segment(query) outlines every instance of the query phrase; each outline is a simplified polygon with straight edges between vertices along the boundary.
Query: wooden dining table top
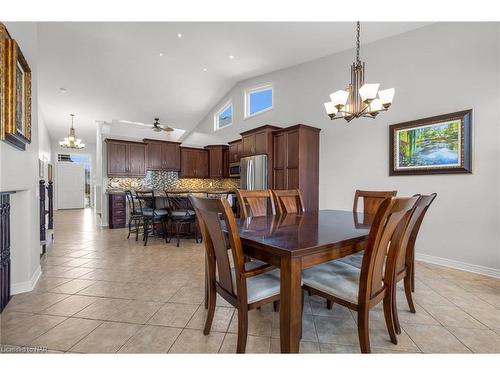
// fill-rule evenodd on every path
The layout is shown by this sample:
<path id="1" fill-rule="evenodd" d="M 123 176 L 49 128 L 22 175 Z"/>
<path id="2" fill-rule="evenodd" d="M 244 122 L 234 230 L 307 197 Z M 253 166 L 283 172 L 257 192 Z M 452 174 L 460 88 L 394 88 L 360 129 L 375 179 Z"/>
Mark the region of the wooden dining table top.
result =
<path id="1" fill-rule="evenodd" d="M 287 214 L 283 216 L 272 215 L 259 217 L 252 217 L 245 219 L 236 219 L 243 243 L 252 244 L 264 248 L 281 256 L 298 256 L 324 250 L 329 247 L 343 246 L 355 242 L 366 240 L 370 228 L 371 216 L 367 214 L 338 210 L 322 210 L 315 212 L 305 212 L 297 214 Z"/>

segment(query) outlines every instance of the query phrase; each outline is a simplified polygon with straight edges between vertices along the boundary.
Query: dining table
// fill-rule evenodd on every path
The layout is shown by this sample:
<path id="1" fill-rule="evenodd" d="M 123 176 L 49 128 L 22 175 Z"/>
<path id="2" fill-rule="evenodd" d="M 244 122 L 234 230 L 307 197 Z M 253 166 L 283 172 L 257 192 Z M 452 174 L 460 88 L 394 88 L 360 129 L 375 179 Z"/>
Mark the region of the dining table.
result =
<path id="1" fill-rule="evenodd" d="M 367 214 L 338 210 L 320 210 L 315 212 L 303 212 L 279 216 L 275 215 L 237 219 L 237 223 L 245 255 L 263 261 L 280 268 L 280 345 L 282 353 L 298 353 L 302 329 L 302 283 L 301 278 L 302 270 L 323 263 L 344 257 L 364 249 L 366 244 L 372 218 Z"/>

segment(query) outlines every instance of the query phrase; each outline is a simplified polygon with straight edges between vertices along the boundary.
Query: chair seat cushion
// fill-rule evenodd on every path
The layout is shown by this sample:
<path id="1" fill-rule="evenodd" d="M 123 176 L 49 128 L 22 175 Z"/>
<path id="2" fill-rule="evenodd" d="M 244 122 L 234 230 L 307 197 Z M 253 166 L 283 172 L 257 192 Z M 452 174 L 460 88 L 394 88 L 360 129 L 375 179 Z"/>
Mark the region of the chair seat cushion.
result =
<path id="1" fill-rule="evenodd" d="M 273 296 L 280 294 L 280 274 L 279 269 L 273 269 L 273 270 L 259 275 L 247 278 L 247 301 L 249 304 Z M 266 264 L 267 263 L 256 260 L 252 260 L 254 261 L 245 263 L 245 270 L 248 271 Z M 236 274 L 234 268 L 231 269 L 234 288 L 236 293 Z"/>
<path id="2" fill-rule="evenodd" d="M 151 208 L 151 210 L 143 210 L 142 215 L 148 217 L 159 217 L 168 216 L 168 211 L 164 209 L 155 209 L 154 212 Z"/>
<path id="3" fill-rule="evenodd" d="M 302 276 L 303 285 L 308 286 L 346 301 L 356 304 L 358 303 L 358 298 L 360 275 L 360 269 L 336 260 L 309 268 L 303 271 Z"/>
<path id="4" fill-rule="evenodd" d="M 174 219 L 183 219 L 194 218 L 195 216 L 195 212 L 196 211 L 187 209 L 188 210 L 178 210 L 172 211 L 170 212 L 170 216 Z"/>
<path id="5" fill-rule="evenodd" d="M 360 252 L 355 253 L 345 257 L 338 259 L 339 262 L 345 263 L 357 268 L 361 269 L 363 256 L 364 255 L 364 251 L 360 251 Z"/>

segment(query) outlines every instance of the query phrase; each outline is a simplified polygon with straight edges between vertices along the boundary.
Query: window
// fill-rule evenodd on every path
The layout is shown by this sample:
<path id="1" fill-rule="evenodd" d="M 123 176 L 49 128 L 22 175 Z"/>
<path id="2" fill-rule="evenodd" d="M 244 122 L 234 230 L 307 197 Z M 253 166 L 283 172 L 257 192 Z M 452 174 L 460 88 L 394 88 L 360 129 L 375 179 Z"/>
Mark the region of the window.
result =
<path id="1" fill-rule="evenodd" d="M 248 118 L 271 109 L 273 108 L 273 88 L 272 84 L 265 84 L 255 88 L 247 89 L 245 93 L 245 117 Z"/>
<path id="2" fill-rule="evenodd" d="M 224 105 L 220 111 L 216 113 L 214 121 L 215 123 L 215 130 L 221 129 L 229 126 L 232 125 L 233 113 L 233 109 L 232 102 L 230 101 Z"/>

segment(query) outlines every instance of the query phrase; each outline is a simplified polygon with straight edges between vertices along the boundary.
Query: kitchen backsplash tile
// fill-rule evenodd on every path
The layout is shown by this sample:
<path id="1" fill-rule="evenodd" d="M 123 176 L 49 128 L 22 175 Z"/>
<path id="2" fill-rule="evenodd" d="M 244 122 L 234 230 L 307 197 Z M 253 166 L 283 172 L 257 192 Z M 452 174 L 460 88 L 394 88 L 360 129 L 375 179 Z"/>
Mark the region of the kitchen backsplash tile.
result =
<path id="1" fill-rule="evenodd" d="M 147 171 L 145 178 L 108 178 L 108 189 L 130 189 L 134 190 L 139 189 L 152 189 L 161 191 L 167 189 L 234 189 L 239 187 L 239 180 L 226 178 L 214 179 L 179 178 L 178 173 L 176 172 L 154 171 Z"/>

